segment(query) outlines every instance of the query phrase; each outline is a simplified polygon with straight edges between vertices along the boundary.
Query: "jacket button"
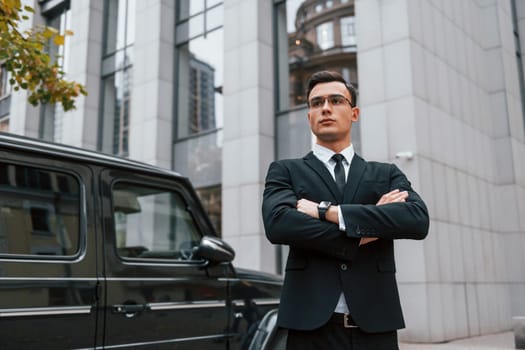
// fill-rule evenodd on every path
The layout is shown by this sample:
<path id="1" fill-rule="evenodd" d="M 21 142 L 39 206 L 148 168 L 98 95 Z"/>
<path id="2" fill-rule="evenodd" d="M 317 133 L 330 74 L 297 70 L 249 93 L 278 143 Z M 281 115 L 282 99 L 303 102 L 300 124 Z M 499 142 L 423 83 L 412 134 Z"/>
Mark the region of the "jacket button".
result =
<path id="1" fill-rule="evenodd" d="M 346 271 L 348 267 L 347 264 L 343 263 L 342 265 L 341 263 L 341 270 Z"/>

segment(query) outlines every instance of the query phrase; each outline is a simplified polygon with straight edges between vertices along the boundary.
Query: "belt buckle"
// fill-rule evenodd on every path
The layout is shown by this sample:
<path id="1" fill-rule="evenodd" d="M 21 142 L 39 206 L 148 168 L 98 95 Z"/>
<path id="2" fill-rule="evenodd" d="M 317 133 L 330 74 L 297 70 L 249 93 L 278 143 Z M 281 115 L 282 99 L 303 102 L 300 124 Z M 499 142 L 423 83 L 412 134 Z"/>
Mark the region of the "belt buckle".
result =
<path id="1" fill-rule="evenodd" d="M 358 326 L 350 324 L 349 321 L 349 314 L 346 313 L 342 316 L 344 316 L 343 321 L 344 328 L 358 328 Z"/>

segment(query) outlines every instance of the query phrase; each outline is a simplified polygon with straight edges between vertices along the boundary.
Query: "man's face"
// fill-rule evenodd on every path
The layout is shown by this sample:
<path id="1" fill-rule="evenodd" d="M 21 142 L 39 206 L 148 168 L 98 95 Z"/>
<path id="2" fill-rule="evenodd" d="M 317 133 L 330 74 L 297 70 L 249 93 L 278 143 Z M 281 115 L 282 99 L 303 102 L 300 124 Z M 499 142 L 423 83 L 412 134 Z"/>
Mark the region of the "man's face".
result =
<path id="1" fill-rule="evenodd" d="M 320 83 L 314 86 L 309 96 L 309 106 L 308 119 L 312 132 L 316 135 L 318 144 L 325 146 L 336 144 L 345 144 L 346 146 L 350 144 L 350 134 L 352 123 L 357 121 L 359 117 L 359 108 L 351 106 L 349 102 L 351 98 L 349 92 L 343 83 L 339 82 L 328 82 L 326 83 Z M 336 98 L 327 98 L 334 95 L 342 96 L 346 99 Z M 311 103 L 316 100 L 323 102 L 317 106 Z"/>

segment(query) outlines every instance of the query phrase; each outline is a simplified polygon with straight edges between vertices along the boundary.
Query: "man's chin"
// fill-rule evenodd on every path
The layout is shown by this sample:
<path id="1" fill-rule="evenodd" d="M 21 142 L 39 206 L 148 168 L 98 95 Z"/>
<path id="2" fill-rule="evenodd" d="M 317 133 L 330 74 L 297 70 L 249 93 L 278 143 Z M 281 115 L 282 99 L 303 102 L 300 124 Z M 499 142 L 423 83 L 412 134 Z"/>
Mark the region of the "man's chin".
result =
<path id="1" fill-rule="evenodd" d="M 341 141 L 342 139 L 341 135 L 340 135 L 333 133 L 321 133 L 316 135 L 318 139 L 324 142 L 328 142 L 326 143 Z"/>

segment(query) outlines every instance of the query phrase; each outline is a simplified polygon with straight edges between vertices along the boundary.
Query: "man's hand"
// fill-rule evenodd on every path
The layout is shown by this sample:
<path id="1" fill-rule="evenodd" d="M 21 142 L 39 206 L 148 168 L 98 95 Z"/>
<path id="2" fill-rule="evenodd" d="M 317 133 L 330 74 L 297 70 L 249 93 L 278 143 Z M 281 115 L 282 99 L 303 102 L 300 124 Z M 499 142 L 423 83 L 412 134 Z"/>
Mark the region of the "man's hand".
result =
<path id="1" fill-rule="evenodd" d="M 407 197 L 408 197 L 408 192 L 406 191 L 399 191 L 399 189 L 396 189 L 383 195 L 380 199 L 376 204 L 378 206 L 391 203 L 404 202 L 405 202 Z M 374 241 L 378 239 L 379 238 L 373 237 L 367 237 L 365 238 L 361 238 L 359 245 L 363 245 Z"/>
<path id="2" fill-rule="evenodd" d="M 319 219 L 318 210 L 318 203 L 305 199 L 299 199 L 297 203 L 297 209 L 298 211 L 306 214 L 314 218 L 315 218 Z"/>
<path id="3" fill-rule="evenodd" d="M 382 205 L 390 203 L 401 202 L 405 202 L 405 201 L 408 196 L 408 192 L 406 191 L 399 191 L 399 189 L 396 189 L 383 195 L 380 199 L 376 204 L 377 206 Z"/>

